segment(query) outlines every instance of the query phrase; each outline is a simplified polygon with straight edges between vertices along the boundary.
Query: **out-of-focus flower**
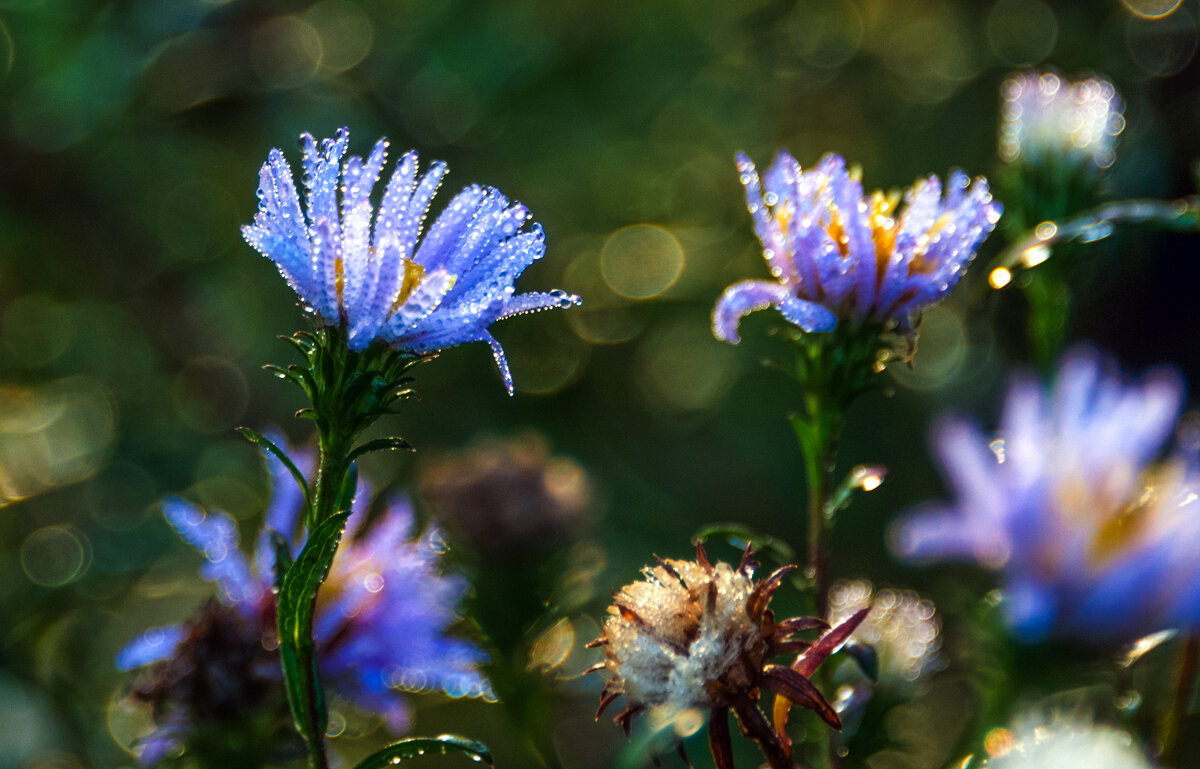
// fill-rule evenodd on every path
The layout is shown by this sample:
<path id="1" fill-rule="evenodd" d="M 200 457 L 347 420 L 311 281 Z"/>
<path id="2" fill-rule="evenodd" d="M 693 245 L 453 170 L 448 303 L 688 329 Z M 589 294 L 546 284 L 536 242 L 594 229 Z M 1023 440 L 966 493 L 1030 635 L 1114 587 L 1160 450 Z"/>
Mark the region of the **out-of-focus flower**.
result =
<path id="1" fill-rule="evenodd" d="M 1029 377 L 1019 377 L 1009 390 L 999 439 L 993 440 L 965 421 L 945 423 L 936 438 L 940 461 L 957 498 L 950 507 L 918 514 L 899 523 L 892 544 L 907 559 L 964 558 L 1001 571 L 1006 589 L 1005 605 L 1009 621 L 1018 636 L 1036 641 L 1052 633 L 1096 640 L 1124 640 L 1169 627 L 1194 627 L 1200 623 L 1200 484 L 1192 464 L 1180 457 L 1152 463 L 1169 439 L 1184 393 L 1178 374 L 1160 369 L 1136 383 L 1124 381 L 1097 352 L 1076 349 L 1063 360 L 1053 391 L 1046 393 Z"/>
<path id="2" fill-rule="evenodd" d="M 1100 76 L 1070 83 L 1053 71 L 1041 72 L 1032 71 L 1013 75 L 1006 80 L 1002 88 L 1003 100 L 999 147 L 1000 157 L 1009 164 L 1021 160 L 1036 163 L 1058 157 L 1073 163 L 1084 162 L 1098 168 L 1107 168 L 1114 162 L 1117 138 L 1124 128 L 1123 103 L 1113 84 Z"/>
<path id="3" fill-rule="evenodd" d="M 732 709 L 746 733 L 760 744 L 773 767 L 788 750 L 756 705 L 763 687 L 813 710 L 832 727 L 840 728 L 839 716 L 809 678 L 824 659 L 842 644 L 866 614 L 863 610 L 812 643 L 794 639 L 796 632 L 829 628 L 825 622 L 815 617 L 799 617 L 776 622 L 767 604 L 793 566 L 781 567 L 764 580 L 755 583 L 749 549 L 737 568 L 722 562 L 713 565 L 698 545 L 696 561 L 660 559 L 657 566 L 644 568 L 644 580 L 627 585 L 616 595 L 601 636 L 589 645 L 603 647 L 606 659 L 587 671 L 608 673 L 596 718 L 622 693 L 629 704 L 615 719 L 628 733 L 632 719 L 647 709 L 668 720 L 688 710 L 710 710 L 710 742 L 718 769 L 732 767 L 727 713 Z M 793 667 L 767 663 L 772 657 L 795 651 L 804 651 Z"/>
<path id="4" fill-rule="evenodd" d="M 186 741 L 193 729 L 208 727 L 209 731 L 223 732 L 235 725 L 241 731 L 256 734 L 260 740 L 286 741 L 290 734 L 271 725 L 285 704 L 279 684 L 279 661 L 264 643 L 259 618 L 248 618 L 237 608 L 213 600 L 206 603 L 186 623 L 145 635 L 124 651 L 118 663 L 123 669 L 156 663 L 132 688 L 133 699 L 150 704 L 157 729 L 141 742 L 139 761 L 146 766 L 156 765 Z M 243 751 L 246 766 L 255 764 Z M 263 751 L 270 754 L 272 747 L 258 746 Z"/>
<path id="5" fill-rule="evenodd" d="M 395 690 L 441 691 L 453 697 L 490 697 L 490 686 L 477 669 L 485 657 L 474 645 L 446 634 L 457 618 L 456 606 L 467 587 L 463 579 L 439 574 L 440 535 L 434 528 L 414 537 L 412 508 L 406 499 L 394 499 L 368 532 L 362 529 L 371 492 L 361 480 L 351 519 L 360 523 L 354 536 L 348 533 L 319 596 L 314 625 L 315 652 L 326 686 L 367 712 L 379 713 L 393 732 L 403 732 L 410 718 L 410 706 Z M 267 457 L 273 478 L 272 499 L 252 561 L 240 552 L 236 524 L 228 514 L 204 510 L 177 498 L 164 502 L 164 515 L 181 537 L 206 557 L 201 576 L 218 583 L 222 602 L 253 631 L 254 647 L 276 649 L 272 531 L 291 538 L 303 503 L 297 486 L 277 458 Z M 156 664 L 151 676 L 157 676 L 195 635 L 195 628 L 173 626 L 151 629 L 134 640 L 117 655 L 116 664 L 121 670 Z M 169 743 L 168 750 L 186 734 L 187 723 L 169 719 L 147 744 Z M 229 631 L 218 623 L 208 623 L 227 635 Z"/>
<path id="6" fill-rule="evenodd" d="M 259 209 L 252 224 L 242 228 L 246 241 L 275 264 L 303 302 L 327 324 L 346 327 L 350 349 L 362 350 L 378 339 L 392 347 L 419 354 L 474 341 L 489 343 L 510 394 L 513 385 L 503 350 L 487 328 L 495 321 L 515 315 L 579 303 L 579 298 L 560 290 L 515 294 L 513 282 L 546 250 L 541 225 L 522 231 L 530 212 L 495 189 L 471 185 L 455 196 L 422 237 L 422 229 L 431 201 L 448 169 L 438 160 L 419 178 L 415 150 L 401 157 L 383 195 L 376 215 L 370 196 L 385 164 L 388 142 L 379 139 L 366 160 L 352 155 L 342 164 L 349 140 L 348 128 L 341 128 L 334 137 L 317 143 L 307 132 L 301 136 L 306 204 L 303 213 L 291 170 L 280 149 L 272 149 L 260 172 Z"/>
<path id="7" fill-rule="evenodd" d="M 545 438 L 531 433 L 507 441 L 489 440 L 478 443 L 466 452 L 441 456 L 422 466 L 420 485 L 422 495 L 430 502 L 450 534 L 483 555 L 518 557 L 525 555 L 539 557 L 548 548 L 560 548 L 570 544 L 587 524 L 592 498 L 592 486 L 585 470 L 572 459 L 550 455 Z"/>
<path id="8" fill-rule="evenodd" d="M 842 319 L 898 326 L 910 333 L 921 310 L 943 299 L 962 276 L 977 248 L 997 223 L 1002 209 L 992 198 L 984 178 L 972 183 L 962 171 L 952 173 L 944 192 L 936 175 L 917 181 L 904 195 L 904 207 L 899 192 L 864 194 L 857 170 L 848 170 L 843 158 L 831 153 L 806 172 L 789 153 L 779 152 L 761 180 L 752 161 L 742 153 L 737 156 L 737 165 L 756 233 L 763 246 L 764 257 L 775 281 L 747 280 L 728 287 L 713 309 L 713 334 L 720 340 L 737 344 L 739 322 L 745 314 L 773 306 L 790 322 L 809 332 L 831 331 Z"/>
<path id="9" fill-rule="evenodd" d="M 871 646 L 878 656 L 880 682 L 885 686 L 900 688 L 911 685 L 939 666 L 939 658 L 941 622 L 933 603 L 910 590 L 877 589 L 867 580 L 836 582 L 830 591 L 830 622 L 837 624 L 867 607 L 872 609 L 855 633 L 855 641 Z"/>
<path id="10" fill-rule="evenodd" d="M 1078 719 L 1058 718 L 1045 725 L 1034 722 L 1021 724 L 1011 731 L 998 729 L 989 734 L 988 744 L 990 756 L 983 765 L 988 769 L 1105 769 L 1151 769 L 1153 765 L 1144 750 L 1139 747 L 1128 733 L 1113 728 Z"/>

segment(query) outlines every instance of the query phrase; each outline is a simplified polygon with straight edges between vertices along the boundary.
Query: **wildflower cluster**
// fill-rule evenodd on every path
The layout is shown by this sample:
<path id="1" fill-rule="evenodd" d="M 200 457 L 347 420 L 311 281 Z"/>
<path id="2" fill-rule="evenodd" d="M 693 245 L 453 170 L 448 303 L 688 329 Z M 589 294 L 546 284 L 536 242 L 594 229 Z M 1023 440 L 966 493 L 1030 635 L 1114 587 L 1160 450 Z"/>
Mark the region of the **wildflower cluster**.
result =
<path id="1" fill-rule="evenodd" d="M 360 482 L 353 515 L 359 535 L 341 550 L 319 598 L 314 629 L 318 666 L 335 691 L 365 712 L 381 715 L 393 733 L 403 733 L 410 723 L 410 706 L 398 692 L 436 690 L 454 697 L 491 697 L 490 687 L 478 669 L 486 658 L 476 646 L 447 633 L 458 618 L 455 608 L 467 587 L 462 579 L 441 574 L 437 530 L 415 533 L 412 507 L 405 498 L 390 499 L 382 516 L 370 527 L 365 526 L 370 487 Z M 242 555 L 235 520 L 221 511 L 208 511 L 176 497 L 164 502 L 163 514 L 180 537 L 205 557 L 201 575 L 218 585 L 221 603 L 209 605 L 190 623 L 150 629 L 128 644 L 116 658 L 117 668 L 130 669 L 153 665 L 151 679 L 172 679 L 173 666 L 185 650 L 221 648 L 220 664 L 253 668 L 254 676 L 227 676 L 227 680 L 276 691 L 281 687 L 278 664 L 271 654 L 280 644 L 275 629 L 276 571 L 281 557 L 289 557 L 305 538 L 295 536 L 304 501 L 282 462 L 268 455 L 273 484 L 271 501 L 251 558 Z M 156 684 L 162 715 L 158 730 L 147 739 L 141 758 L 147 766 L 188 740 L 190 728 L 204 719 L 181 716 L 191 704 L 181 689 Z M 184 669 L 195 671 L 211 670 L 214 653 L 208 653 Z"/>

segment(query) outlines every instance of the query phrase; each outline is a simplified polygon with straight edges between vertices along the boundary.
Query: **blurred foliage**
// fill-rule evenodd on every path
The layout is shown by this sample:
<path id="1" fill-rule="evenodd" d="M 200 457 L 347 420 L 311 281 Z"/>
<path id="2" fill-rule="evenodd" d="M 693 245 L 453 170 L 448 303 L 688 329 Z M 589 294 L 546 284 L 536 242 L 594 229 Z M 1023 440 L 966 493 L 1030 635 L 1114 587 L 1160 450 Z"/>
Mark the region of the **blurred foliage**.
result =
<path id="1" fill-rule="evenodd" d="M 238 227 L 252 218 L 257 169 L 271 146 L 291 147 L 302 129 L 324 137 L 349 124 L 357 153 L 379 134 L 451 164 L 450 190 L 477 180 L 525 202 L 548 230 L 549 253 L 523 280 L 524 290 L 560 287 L 583 295 L 583 309 L 508 320 L 495 330 L 511 357 L 519 396 L 508 400 L 483 345 L 451 350 L 418 373 L 421 402 L 407 404 L 396 424 L 421 453 L 363 458 L 363 469 L 383 485 L 411 486 L 423 454 L 462 447 L 478 434 L 535 426 L 593 475 L 606 571 L 594 580 L 596 600 L 573 621 L 597 624 L 607 589 L 626 583 L 651 554 L 686 555 L 689 535 L 705 522 L 735 520 L 799 546 L 804 473 L 785 416 L 798 402 L 794 384 L 757 361 L 786 355 L 766 313 L 751 319 L 738 349 L 712 340 L 707 315 L 721 287 L 764 272 L 731 161 L 736 148 L 764 161 L 781 146 L 809 165 L 828 150 L 862 163 L 867 186 L 890 187 L 955 166 L 993 172 L 999 83 L 1013 67 L 1038 64 L 1111 76 L 1129 104 L 1114 179 L 1115 195 L 1177 198 L 1192 191 L 1187 164 L 1200 153 L 1196 1 L 1186 0 L 1161 19 L 1152 2 L 1044 0 L 661 0 L 605 3 L 576 0 L 266 0 L 255 2 L 204 0 L 0 0 L 0 500 L 0 747 L 0 765 L 47 769 L 132 765 L 127 748 L 146 717 L 121 704 L 130 678 L 112 669 L 112 654 L 141 628 L 181 619 L 212 592 L 155 508 L 161 494 L 186 493 L 256 529 L 267 489 L 260 458 L 232 428 L 281 426 L 293 440 L 310 438 L 296 393 L 258 368 L 291 354 L 275 337 L 301 327 L 291 292 L 271 265 L 241 242 Z M 940 493 L 924 448 L 928 422 L 946 406 L 987 417 L 1007 370 L 1023 357 L 1019 297 L 986 293 L 982 271 L 945 306 L 927 314 L 914 367 L 893 370 L 894 392 L 870 394 L 850 409 L 841 451 L 844 471 L 863 461 L 889 467 L 889 482 L 844 513 L 834 539 L 834 575 L 916 586 L 962 617 L 990 584 L 974 570 L 903 572 L 887 558 L 886 523 L 913 502 Z M 1116 236 L 1086 256 L 1106 261 L 1078 301 L 1074 337 L 1095 339 L 1133 368 L 1172 359 L 1200 382 L 1194 294 L 1200 271 L 1189 235 Z M 596 682 L 562 683 L 551 738 L 566 766 L 605 767 L 621 747 L 619 731 L 590 723 Z M 418 733 L 461 732 L 489 744 L 500 766 L 514 753 L 495 705 L 426 699 L 414 725 Z M 933 714 L 953 712 L 955 691 L 975 686 L 984 666 L 943 679 L 923 708 L 884 720 L 894 744 L 913 744 Z M 380 730 L 355 718 L 333 747 L 361 757 L 383 744 Z M 990 647 L 947 625 L 947 654 L 967 663 Z M 568 679 L 595 659 L 576 647 L 559 667 Z M 952 746 L 927 744 L 911 755 L 949 755 Z M 1030 681 L 1053 663 L 1035 655 Z M 871 766 L 902 766 L 891 750 Z"/>

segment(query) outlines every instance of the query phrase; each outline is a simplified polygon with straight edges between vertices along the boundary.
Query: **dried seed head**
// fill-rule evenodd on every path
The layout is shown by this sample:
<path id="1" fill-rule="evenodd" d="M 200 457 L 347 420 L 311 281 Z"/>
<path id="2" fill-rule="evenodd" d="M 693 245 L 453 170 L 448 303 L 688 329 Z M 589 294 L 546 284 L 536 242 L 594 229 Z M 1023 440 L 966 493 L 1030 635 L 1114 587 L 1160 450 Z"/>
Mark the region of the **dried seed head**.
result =
<path id="1" fill-rule="evenodd" d="M 725 563 L 703 564 L 697 561 L 661 560 L 659 565 L 643 569 L 645 579 L 626 586 L 617 594 L 604 629 L 606 668 L 612 675 L 607 691 L 624 693 L 630 701 L 674 713 L 689 708 L 709 708 L 727 706 L 735 695 L 755 688 L 769 645 L 768 638 L 773 622 L 763 606 L 754 616 L 749 610 L 755 587 L 750 566 L 740 571 Z"/>

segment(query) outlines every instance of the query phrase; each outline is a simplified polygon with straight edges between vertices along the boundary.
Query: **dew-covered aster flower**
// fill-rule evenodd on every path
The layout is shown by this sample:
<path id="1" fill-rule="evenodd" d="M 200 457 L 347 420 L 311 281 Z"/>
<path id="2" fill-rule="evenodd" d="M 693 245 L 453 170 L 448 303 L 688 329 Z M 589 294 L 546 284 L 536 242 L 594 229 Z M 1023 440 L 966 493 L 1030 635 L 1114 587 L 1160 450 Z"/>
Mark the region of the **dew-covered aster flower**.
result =
<path id="1" fill-rule="evenodd" d="M 448 167 L 438 160 L 419 176 L 417 153 L 411 150 L 400 158 L 382 195 L 377 212 L 370 197 L 385 165 L 389 142 L 380 138 L 366 159 L 346 155 L 350 133 L 344 128 L 319 143 L 307 132 L 301 136 L 305 204 L 303 212 L 291 170 L 280 149 L 272 149 L 260 172 L 259 209 L 252 223 L 241 230 L 248 243 L 274 262 L 305 305 L 326 324 L 345 327 L 352 350 L 363 350 L 376 340 L 418 354 L 479 340 L 489 343 L 510 394 L 512 383 L 504 352 L 487 328 L 495 321 L 515 315 L 576 304 L 579 298 L 559 290 L 516 294 L 513 281 L 546 250 L 541 225 L 523 229 L 530 216 L 524 205 L 511 202 L 496 189 L 472 185 L 457 194 L 422 236 L 426 214 Z"/>
<path id="2" fill-rule="evenodd" d="M 1060 717 L 1047 723 L 1032 721 L 1019 724 L 1012 730 L 994 730 L 989 736 L 991 757 L 982 765 L 988 769 L 1108 769 L 1151 769 L 1154 765 L 1143 748 L 1138 745 L 1128 733 L 1109 726 L 1096 724 L 1077 718 Z"/>
<path id="3" fill-rule="evenodd" d="M 1169 440 L 1184 395 L 1181 380 L 1173 371 L 1157 370 L 1134 382 L 1125 379 L 1097 352 L 1080 349 L 1066 355 L 1053 389 L 1046 393 L 1029 377 L 1018 377 L 1010 388 L 997 440 L 983 434 L 970 422 L 955 420 L 944 424 L 935 438 L 940 460 L 956 498 L 948 507 L 918 513 L 898 523 L 892 543 L 900 556 L 915 560 L 950 558 L 974 560 L 1002 573 L 1008 622 L 1019 637 L 1035 641 L 1052 634 L 1095 640 L 1127 640 L 1162 629 L 1200 626 L 1200 481 L 1193 462 L 1181 456 L 1154 462 Z"/>
<path id="4" fill-rule="evenodd" d="M 1012 163 L 1022 159 L 1036 164 L 1054 156 L 1073 162 L 1086 162 L 1097 168 L 1107 168 L 1114 162 L 1117 139 L 1125 125 L 1122 100 L 1111 82 L 1099 76 L 1071 83 L 1053 71 L 1039 72 L 1031 71 L 1009 76 L 1002 88 L 1002 120 L 999 145 L 1000 156 L 1006 162 Z"/>
<path id="5" fill-rule="evenodd" d="M 586 671 L 608 673 L 596 718 L 622 694 L 628 705 L 615 719 L 628 734 L 633 717 L 649 710 L 668 720 L 687 710 L 710 710 L 709 733 L 714 759 L 719 769 L 732 769 L 732 749 L 729 742 L 728 713 L 733 711 L 746 733 L 758 742 L 772 767 L 791 766 L 788 749 L 756 706 L 763 687 L 815 711 L 829 726 L 840 728 L 839 716 L 809 678 L 822 661 L 845 641 L 867 612 L 863 610 L 812 643 L 794 638 L 801 631 L 829 628 L 825 622 L 815 617 L 798 617 L 777 622 L 767 604 L 793 566 L 782 567 L 760 582 L 753 581 L 754 565 L 749 548 L 737 568 L 722 562 L 713 565 L 698 545 L 696 560 L 659 559 L 657 566 L 644 568 L 644 580 L 628 584 L 616 594 L 601 636 L 588 645 L 603 647 L 606 659 Z M 803 652 L 792 667 L 768 663 L 771 658 L 790 652 Z"/>
<path id="6" fill-rule="evenodd" d="M 370 492 L 361 480 L 351 519 L 352 523 L 319 597 L 314 625 L 317 660 L 328 689 L 343 696 L 363 711 L 380 714 L 393 732 L 405 730 L 410 716 L 409 704 L 395 690 L 441 691 L 453 697 L 490 697 L 489 684 L 477 670 L 485 655 L 474 645 L 446 634 L 457 618 L 456 606 L 466 589 L 465 581 L 439 572 L 440 535 L 434 528 L 417 535 L 410 503 L 402 498 L 392 500 L 383 515 L 365 532 L 363 526 Z M 223 512 L 207 511 L 178 498 L 167 499 L 163 507 L 167 520 L 183 539 L 204 555 L 203 577 L 217 583 L 222 603 L 254 631 L 254 647 L 275 647 L 272 531 L 291 539 L 303 504 L 299 489 L 277 458 L 267 457 L 274 485 L 265 523 L 251 560 L 241 553 L 235 521 Z M 118 655 L 115 663 L 120 670 L 167 663 L 194 634 L 185 626 L 170 626 L 149 630 L 127 645 Z M 159 751 L 182 740 L 191 725 L 174 718 L 147 742 Z M 303 542 L 291 542 L 295 554 Z M 278 664 L 270 672 L 278 678 Z"/>
<path id="7" fill-rule="evenodd" d="M 809 332 L 827 332 L 847 318 L 882 325 L 894 323 L 910 333 L 921 310 L 942 300 L 962 276 L 976 249 L 995 226 L 1001 211 L 981 177 L 973 183 L 960 170 L 952 173 L 944 191 L 936 175 L 919 180 L 903 195 L 877 191 L 866 197 L 857 171 L 848 170 L 842 156 L 827 154 L 812 168 L 804 171 L 790 154 L 780 151 L 761 179 L 751 159 L 739 153 L 736 160 L 748 207 L 773 280 L 747 280 L 728 287 L 715 306 L 711 320 L 716 338 L 737 344 L 740 319 L 748 313 L 774 306 L 788 321 Z"/>

